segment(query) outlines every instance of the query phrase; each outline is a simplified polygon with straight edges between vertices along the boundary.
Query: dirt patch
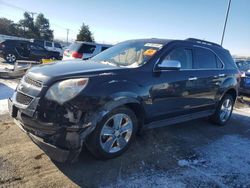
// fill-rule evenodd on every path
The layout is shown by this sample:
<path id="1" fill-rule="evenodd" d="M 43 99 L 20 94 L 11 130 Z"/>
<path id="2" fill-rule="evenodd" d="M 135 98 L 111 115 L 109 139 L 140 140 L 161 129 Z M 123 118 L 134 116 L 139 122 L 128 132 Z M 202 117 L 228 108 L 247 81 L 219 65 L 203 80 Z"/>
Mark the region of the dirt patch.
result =
<path id="1" fill-rule="evenodd" d="M 0 123 L 0 132 L 2 133 L 0 136 L 0 187 L 59 187 L 63 187 L 67 184 L 67 187 L 77 187 L 74 183 L 65 176 L 51 161 L 29 138 L 26 134 L 19 129 L 8 116 L 6 117 L 0 117 L 6 120 Z"/>
<path id="2" fill-rule="evenodd" d="M 250 106 L 250 96 L 248 95 L 242 95 L 240 96 L 239 96 L 235 104 L 235 107 L 238 108 L 249 108 Z"/>
<path id="3" fill-rule="evenodd" d="M 36 156 L 35 157 L 36 161 L 37 160 L 41 159 L 44 154 L 45 156 L 45 153 L 42 153 Z"/>

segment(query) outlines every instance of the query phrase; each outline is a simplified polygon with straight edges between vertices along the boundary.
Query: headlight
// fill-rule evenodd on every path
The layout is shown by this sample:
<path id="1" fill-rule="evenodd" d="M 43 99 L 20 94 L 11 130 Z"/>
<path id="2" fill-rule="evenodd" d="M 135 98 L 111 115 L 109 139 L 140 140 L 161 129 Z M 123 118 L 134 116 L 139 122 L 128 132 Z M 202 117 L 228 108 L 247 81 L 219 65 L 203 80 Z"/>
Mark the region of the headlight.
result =
<path id="1" fill-rule="evenodd" d="M 79 79 L 70 79 L 58 82 L 51 86 L 45 95 L 46 99 L 58 102 L 60 104 L 62 104 L 69 100 L 73 98 L 83 90 L 87 85 L 89 79 L 87 78 L 81 78 Z"/>

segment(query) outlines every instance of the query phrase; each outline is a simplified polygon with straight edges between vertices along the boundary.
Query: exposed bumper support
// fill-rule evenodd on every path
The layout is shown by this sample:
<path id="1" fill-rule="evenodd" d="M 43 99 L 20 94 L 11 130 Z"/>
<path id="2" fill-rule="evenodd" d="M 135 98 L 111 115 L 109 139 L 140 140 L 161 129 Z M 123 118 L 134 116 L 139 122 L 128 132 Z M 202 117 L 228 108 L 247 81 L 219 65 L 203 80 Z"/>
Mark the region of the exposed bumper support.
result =
<path id="1" fill-rule="evenodd" d="M 26 131 L 23 127 L 22 123 L 19 121 L 15 119 L 14 120 L 14 121 L 18 127 L 28 135 L 34 143 L 40 147 L 50 158 L 56 161 L 61 162 L 71 162 L 75 160 L 77 158 L 81 151 L 81 147 L 79 147 L 79 149 L 70 150 L 62 149 L 44 141 L 42 138 L 38 137 L 31 133 Z"/>

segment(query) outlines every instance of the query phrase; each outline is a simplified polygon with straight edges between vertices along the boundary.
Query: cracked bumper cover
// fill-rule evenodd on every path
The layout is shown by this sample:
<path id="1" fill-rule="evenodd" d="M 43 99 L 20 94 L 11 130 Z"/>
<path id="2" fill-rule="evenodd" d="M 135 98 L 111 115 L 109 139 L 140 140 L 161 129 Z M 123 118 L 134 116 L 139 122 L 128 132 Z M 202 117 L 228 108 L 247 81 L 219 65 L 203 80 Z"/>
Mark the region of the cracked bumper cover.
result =
<path id="1" fill-rule="evenodd" d="M 42 122 L 35 118 L 36 110 L 35 105 L 31 106 L 31 108 L 24 108 L 23 106 L 19 106 L 16 102 L 9 98 L 8 103 L 9 111 L 10 115 L 14 118 L 14 122 L 30 137 L 32 141 L 36 144 L 52 159 L 59 162 L 73 161 L 77 158 L 80 153 L 82 148 L 82 144 L 87 136 L 94 130 L 95 126 L 95 122 L 85 122 L 81 127 L 77 126 L 67 126 L 69 127 L 55 125 L 52 123 Z"/>
<path id="2" fill-rule="evenodd" d="M 14 120 L 17 126 L 29 136 L 31 140 L 43 150 L 50 158 L 59 162 L 66 162 L 68 160 L 70 153 L 70 151 L 68 150 L 64 150 L 53 145 L 45 142 L 44 141 L 43 139 L 34 135 L 29 132 L 28 132 L 23 128 L 23 124 L 19 121 L 15 119 L 16 120 Z"/>

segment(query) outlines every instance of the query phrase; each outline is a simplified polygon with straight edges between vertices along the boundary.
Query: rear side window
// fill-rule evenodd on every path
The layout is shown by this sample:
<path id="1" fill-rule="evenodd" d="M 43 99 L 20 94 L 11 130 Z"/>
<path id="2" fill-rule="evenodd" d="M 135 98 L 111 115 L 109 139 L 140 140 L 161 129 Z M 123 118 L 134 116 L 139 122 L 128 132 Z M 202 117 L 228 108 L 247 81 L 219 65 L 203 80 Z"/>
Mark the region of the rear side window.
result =
<path id="1" fill-rule="evenodd" d="M 96 46 L 95 45 L 83 44 L 82 45 L 79 50 L 79 53 L 87 53 L 92 54 L 95 50 Z"/>
<path id="2" fill-rule="evenodd" d="M 46 47 L 52 47 L 52 42 L 50 42 L 46 41 L 45 44 Z"/>
<path id="3" fill-rule="evenodd" d="M 44 50 L 44 48 L 40 46 L 35 44 L 31 44 L 30 47 L 32 50 Z"/>
<path id="4" fill-rule="evenodd" d="M 58 48 L 62 48 L 60 44 L 61 43 L 54 43 L 54 47 Z"/>
<path id="5" fill-rule="evenodd" d="M 40 45 L 40 46 L 44 46 L 44 41 L 34 41 L 34 43 Z"/>
<path id="6" fill-rule="evenodd" d="M 224 66 L 220 59 L 217 57 L 216 56 L 217 64 L 217 68 L 222 69 Z"/>
<path id="7" fill-rule="evenodd" d="M 110 47 L 103 47 L 102 46 L 101 51 L 103 51 L 109 48 Z"/>
<path id="8" fill-rule="evenodd" d="M 201 48 L 196 48 L 195 52 L 196 56 L 196 67 L 194 68 L 201 69 L 211 69 L 222 68 L 222 64 L 213 52 L 209 50 Z"/>
<path id="9" fill-rule="evenodd" d="M 73 43 L 67 48 L 71 51 L 78 51 L 81 45 L 81 43 Z"/>
<path id="10" fill-rule="evenodd" d="M 175 60 L 180 62 L 181 64 L 181 69 L 192 69 L 193 63 L 193 59 L 192 50 L 190 49 L 181 48 L 177 48 L 173 50 L 163 59 L 166 60 Z"/>

